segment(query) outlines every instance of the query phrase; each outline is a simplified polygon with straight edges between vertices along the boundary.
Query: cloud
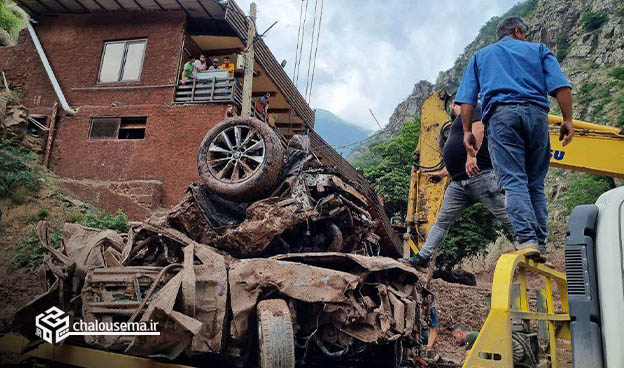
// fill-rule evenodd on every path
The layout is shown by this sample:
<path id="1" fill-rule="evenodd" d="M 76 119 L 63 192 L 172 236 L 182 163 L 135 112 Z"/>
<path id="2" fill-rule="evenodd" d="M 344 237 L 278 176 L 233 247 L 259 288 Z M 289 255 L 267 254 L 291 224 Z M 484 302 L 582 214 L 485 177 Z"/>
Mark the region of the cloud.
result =
<path id="1" fill-rule="evenodd" d="M 501 15 L 519 0 L 475 0 L 471 1 L 439 0 L 307 0 L 307 16 L 297 88 L 304 94 L 308 81 L 308 65 L 315 2 L 318 16 L 323 3 L 323 17 L 310 104 L 314 108 L 321 108 L 331 111 L 343 119 L 369 129 L 378 128 L 367 110 L 372 109 L 382 125 L 386 124 L 396 105 L 409 95 L 415 83 L 423 79 L 435 82 L 438 72 L 450 68 L 465 46 L 474 39 L 482 25 L 492 17 Z M 306 0 L 256 0 L 258 12 L 257 25 L 260 33 L 277 20 L 278 24 L 266 34 L 265 40 L 278 60 L 287 59 L 286 70 L 289 76 L 293 74 L 301 5 L 305 8 Z M 238 4 L 248 12 L 250 0 L 237 0 Z"/>

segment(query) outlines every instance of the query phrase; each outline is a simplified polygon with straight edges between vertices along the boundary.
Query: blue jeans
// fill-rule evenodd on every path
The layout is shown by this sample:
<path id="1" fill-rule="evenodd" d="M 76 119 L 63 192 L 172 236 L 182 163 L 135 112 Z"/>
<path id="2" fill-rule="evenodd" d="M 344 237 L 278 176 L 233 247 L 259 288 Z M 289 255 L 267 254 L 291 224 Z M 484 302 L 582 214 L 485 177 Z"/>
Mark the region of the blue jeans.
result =
<path id="1" fill-rule="evenodd" d="M 427 236 L 424 246 L 418 254 L 423 258 L 430 259 L 440 243 L 444 240 L 451 226 L 464 210 L 474 204 L 480 202 L 511 232 L 512 226 L 505 210 L 505 204 L 503 195 L 499 188 L 493 171 L 488 170 L 475 177 L 459 181 L 451 181 L 445 192 L 443 202 L 439 213 L 435 223 Z"/>
<path id="2" fill-rule="evenodd" d="M 544 182 L 549 166 L 550 144 L 548 132 L 547 111 L 540 107 L 528 104 L 498 105 L 488 122 L 488 133 L 489 151 L 499 184 L 505 193 L 507 213 L 513 226 L 516 243 L 536 242 L 544 249 L 547 235 L 547 205 L 544 190 Z"/>

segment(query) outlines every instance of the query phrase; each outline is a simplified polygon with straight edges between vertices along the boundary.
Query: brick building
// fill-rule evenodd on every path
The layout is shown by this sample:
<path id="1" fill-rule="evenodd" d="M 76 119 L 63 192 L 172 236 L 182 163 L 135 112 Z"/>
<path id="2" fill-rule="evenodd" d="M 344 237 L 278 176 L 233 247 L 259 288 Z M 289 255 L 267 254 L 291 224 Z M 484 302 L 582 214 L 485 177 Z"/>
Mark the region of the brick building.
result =
<path id="1" fill-rule="evenodd" d="M 51 128 L 51 147 L 48 151 L 50 168 L 66 180 L 66 185 L 84 199 L 94 201 L 110 212 L 121 206 L 134 218 L 145 217 L 152 208 L 169 206 L 180 200 L 189 184 L 199 179 L 196 163 L 198 148 L 206 132 L 229 114 L 240 110 L 242 99 L 242 71 L 238 68 L 232 77 L 181 85 L 181 71 L 188 55 L 203 53 L 209 58 L 230 56 L 235 66 L 246 45 L 247 17 L 233 0 L 16 0 L 17 4 L 30 14 L 35 22 L 22 32 L 15 47 L 0 47 L 0 70 L 4 72 L 11 88 L 24 91 L 23 103 L 35 118 Z M 359 174 L 313 131 L 314 113 L 261 38 L 255 44 L 253 96 L 271 95 L 268 115 L 256 109 L 256 115 L 276 127 L 285 138 L 309 129 L 313 149 L 322 160 L 338 169 L 374 197 L 374 193 Z M 386 217 L 376 201 L 381 216 Z"/>

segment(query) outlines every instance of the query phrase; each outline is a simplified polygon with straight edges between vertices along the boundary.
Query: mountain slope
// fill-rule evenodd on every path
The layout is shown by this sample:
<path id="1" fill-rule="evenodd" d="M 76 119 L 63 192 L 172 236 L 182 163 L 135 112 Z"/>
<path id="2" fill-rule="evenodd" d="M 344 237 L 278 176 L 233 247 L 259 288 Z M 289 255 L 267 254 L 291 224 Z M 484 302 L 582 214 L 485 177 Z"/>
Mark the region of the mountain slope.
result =
<path id="1" fill-rule="evenodd" d="M 332 146 L 338 146 L 337 151 L 346 157 L 350 154 L 354 146 L 350 146 L 342 148 L 339 147 L 360 141 L 370 135 L 373 131 L 365 129 L 354 124 L 345 121 L 329 111 L 321 109 L 316 109 L 315 118 L 315 131 Z"/>
<path id="2" fill-rule="evenodd" d="M 490 19 L 480 30 L 477 36 L 464 50 L 450 69 L 440 72 L 435 85 L 425 81 L 418 82 L 411 95 L 398 105 L 387 127 L 356 150 L 348 159 L 352 161 L 365 155 L 375 155 L 369 148 L 373 145 L 381 143 L 398 134 L 403 121 L 409 120 L 409 114 L 418 114 L 423 100 L 432 90 L 444 89 L 451 93 L 457 89 L 467 62 L 476 51 L 496 41 L 495 31 L 500 20 L 508 16 L 522 16 L 530 27 L 529 40 L 546 44 L 558 58 L 565 74 L 571 82 L 574 98 L 574 118 L 614 126 L 624 126 L 624 0 L 528 0 L 518 4 L 501 16 Z M 570 211 L 578 204 L 593 203 L 599 194 L 616 185 L 624 185 L 624 181 L 610 178 L 552 168 L 549 172 L 546 182 L 546 192 L 549 202 L 549 227 L 551 231 L 550 242 L 556 245 L 563 244 L 565 226 Z M 552 114 L 560 114 L 559 109 L 555 100 L 551 99 Z M 374 158 L 366 157 L 371 162 Z"/>

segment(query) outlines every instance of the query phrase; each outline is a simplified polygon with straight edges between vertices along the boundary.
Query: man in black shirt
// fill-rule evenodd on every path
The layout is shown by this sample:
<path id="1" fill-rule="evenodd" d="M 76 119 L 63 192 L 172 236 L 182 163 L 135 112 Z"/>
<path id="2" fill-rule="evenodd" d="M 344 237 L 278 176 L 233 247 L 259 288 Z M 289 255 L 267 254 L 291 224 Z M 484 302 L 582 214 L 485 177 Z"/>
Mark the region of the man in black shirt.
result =
<path id="1" fill-rule="evenodd" d="M 476 203 L 480 202 L 513 234 L 512 226 L 505 209 L 505 202 L 503 193 L 499 188 L 493 171 L 488 149 L 487 139 L 484 135 L 484 127 L 481 121 L 481 108 L 479 104 L 474 108 L 472 130 L 477 140 L 478 154 L 474 157 L 468 156 L 463 143 L 463 129 L 460 113 L 462 108 L 452 100 L 451 105 L 451 117 L 454 121 L 451 126 L 449 136 L 444 146 L 443 157 L 445 168 L 429 174 L 429 181 L 438 182 L 442 177 L 451 176 L 451 182 L 445 192 L 444 199 L 436 221 L 429 233 L 422 250 L 416 255 L 406 260 L 416 268 L 426 268 L 432 255 L 440 244 L 445 238 L 450 227 L 465 209 Z"/>

